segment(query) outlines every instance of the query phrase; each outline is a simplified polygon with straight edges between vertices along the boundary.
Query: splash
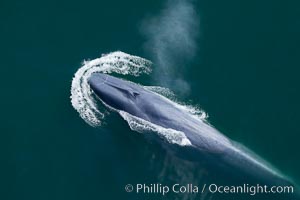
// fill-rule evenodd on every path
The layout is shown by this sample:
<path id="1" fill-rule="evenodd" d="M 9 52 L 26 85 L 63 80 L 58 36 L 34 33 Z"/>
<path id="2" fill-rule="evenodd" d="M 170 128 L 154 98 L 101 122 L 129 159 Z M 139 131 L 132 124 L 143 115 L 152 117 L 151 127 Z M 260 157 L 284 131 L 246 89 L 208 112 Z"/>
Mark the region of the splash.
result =
<path id="1" fill-rule="evenodd" d="M 92 126 L 97 126 L 101 125 L 101 121 L 105 116 L 105 112 L 100 109 L 97 105 L 96 100 L 93 96 L 88 83 L 88 79 L 92 73 L 98 72 L 105 73 L 116 73 L 126 75 L 138 76 L 144 73 L 149 74 L 151 71 L 151 67 L 150 69 L 151 62 L 147 60 L 137 56 L 130 55 L 120 51 L 104 54 L 99 58 L 89 61 L 84 61 L 82 66 L 75 74 L 72 82 L 71 91 L 71 101 L 72 105 L 78 112 L 83 120 Z"/>
<path id="2" fill-rule="evenodd" d="M 121 116 L 128 124 L 132 130 L 142 133 L 150 132 L 154 132 L 166 139 L 169 143 L 176 144 L 183 146 L 191 145 L 191 143 L 185 135 L 185 133 L 168 128 L 164 128 L 157 125 L 131 115 L 129 113 L 112 108 L 100 100 L 104 107 L 98 106 L 99 98 L 95 97 L 88 83 L 88 79 L 92 73 L 100 72 L 103 73 L 115 73 L 124 75 L 137 76 L 144 74 L 149 74 L 151 71 L 151 63 L 150 61 L 140 57 L 127 54 L 123 52 L 118 51 L 102 55 L 102 57 L 89 61 L 84 61 L 82 66 L 75 74 L 72 82 L 71 93 L 71 101 L 72 105 L 84 121 L 93 127 L 100 126 L 107 113 L 110 111 L 118 112 Z M 207 114 L 197 107 L 186 105 L 178 101 L 174 93 L 170 89 L 157 86 L 145 86 L 139 85 L 149 91 L 155 93 L 163 98 L 165 98 L 176 107 L 191 114 L 191 115 L 199 120 L 206 120 Z"/>
<path id="3" fill-rule="evenodd" d="M 158 86 L 143 86 L 144 89 L 151 91 L 164 98 L 169 101 L 170 104 L 172 104 L 179 109 L 191 114 L 191 116 L 201 121 L 205 121 L 207 123 L 208 114 L 199 107 L 201 106 L 193 105 L 189 105 L 181 101 L 179 101 L 173 91 L 168 88 L 166 88 Z"/>
<path id="4" fill-rule="evenodd" d="M 164 128 L 160 126 L 154 124 L 140 118 L 134 116 L 126 112 L 122 111 L 119 112 L 123 119 L 128 122 L 129 125 L 132 130 L 142 133 L 149 132 L 155 132 L 157 133 L 164 138 L 170 143 L 175 144 L 177 144 L 181 146 L 187 146 L 192 145 L 189 139 L 187 138 L 183 132 L 168 128 Z"/>

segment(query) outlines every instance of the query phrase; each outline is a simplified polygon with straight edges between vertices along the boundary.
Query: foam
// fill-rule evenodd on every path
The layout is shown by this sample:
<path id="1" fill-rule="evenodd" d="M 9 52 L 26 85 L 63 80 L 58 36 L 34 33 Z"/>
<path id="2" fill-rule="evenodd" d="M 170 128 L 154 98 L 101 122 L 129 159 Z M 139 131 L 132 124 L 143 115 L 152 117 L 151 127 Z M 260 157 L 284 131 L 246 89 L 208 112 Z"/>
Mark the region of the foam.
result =
<path id="1" fill-rule="evenodd" d="M 142 119 L 134 116 L 128 113 L 123 111 L 119 111 L 119 113 L 122 117 L 124 120 L 128 122 L 128 124 L 132 130 L 142 133 L 151 132 L 155 132 L 157 133 L 164 138 L 170 143 L 173 144 L 177 144 L 181 146 L 188 146 L 192 145 L 190 141 L 186 136 L 184 132 L 178 131 L 173 129 L 167 128 L 162 127 Z"/>
<path id="2" fill-rule="evenodd" d="M 105 112 L 98 107 L 97 106 L 95 98 L 93 96 L 88 83 L 88 79 L 92 73 L 98 72 L 105 73 L 116 73 L 126 75 L 138 76 L 141 74 L 146 73 L 146 74 L 151 72 L 151 67 L 150 69 L 151 62 L 145 59 L 141 58 L 137 56 L 133 56 L 120 51 L 116 51 L 108 54 L 104 54 L 99 58 L 89 61 L 84 61 L 82 66 L 75 74 L 72 81 L 71 92 L 71 101 L 72 105 L 78 112 L 82 119 L 86 122 L 92 126 L 97 126 L 101 125 L 101 121 L 105 116 Z"/>
<path id="3" fill-rule="evenodd" d="M 183 146 L 191 145 L 191 143 L 183 132 L 167 128 L 162 127 L 131 115 L 123 111 L 116 110 L 110 107 L 100 100 L 104 107 L 98 106 L 99 99 L 95 97 L 88 83 L 88 79 L 92 74 L 97 72 L 110 74 L 111 73 L 115 73 L 124 75 L 139 76 L 142 74 L 149 74 L 151 71 L 151 63 L 150 61 L 140 57 L 131 55 L 120 51 L 104 54 L 99 58 L 92 60 L 83 62 L 83 65 L 75 74 L 72 81 L 71 92 L 71 103 L 75 110 L 77 110 L 80 116 L 85 122 L 94 127 L 101 125 L 107 113 L 112 110 L 118 112 L 128 124 L 132 130 L 142 133 L 150 132 L 155 132 L 172 144 L 177 144 Z M 200 120 L 204 120 L 207 116 L 203 111 L 195 107 L 181 104 L 177 101 L 174 93 L 167 88 L 156 86 L 144 86 L 140 85 L 150 92 L 154 92 L 162 97 L 167 99 L 178 108 L 180 108 L 184 112 L 188 112 L 194 117 Z M 109 107 L 109 110 L 105 109 Z"/>

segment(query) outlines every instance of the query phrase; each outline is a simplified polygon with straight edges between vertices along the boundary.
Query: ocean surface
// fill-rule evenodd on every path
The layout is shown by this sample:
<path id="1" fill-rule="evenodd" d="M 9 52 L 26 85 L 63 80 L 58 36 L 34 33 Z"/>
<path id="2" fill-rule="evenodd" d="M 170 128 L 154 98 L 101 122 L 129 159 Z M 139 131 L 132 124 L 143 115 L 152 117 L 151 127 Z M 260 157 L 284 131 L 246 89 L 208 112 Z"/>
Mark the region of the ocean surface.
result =
<path id="1" fill-rule="evenodd" d="M 83 119 L 72 105 L 71 96 L 72 81 L 77 70 L 90 61 L 112 52 L 120 51 L 152 61 L 151 72 L 136 77 L 129 74 L 121 75 L 126 79 L 145 86 L 158 86 L 166 88 L 174 92 L 177 101 L 208 114 L 207 122 L 231 139 L 249 148 L 297 184 L 300 184 L 300 148 L 298 144 L 300 137 L 300 86 L 299 81 L 300 67 L 300 2 L 268 1 L 176 1 L 172 2 L 151 0 L 145 1 L 15 1 L 0 1 L 1 80 L 2 104 L 1 127 L 1 190 L 0 199 L 48 200 L 149 199 L 219 199 L 211 194 L 169 194 L 165 196 L 158 194 L 139 194 L 126 192 L 124 187 L 128 184 L 152 184 L 159 183 L 167 185 L 192 183 L 196 185 L 205 183 L 210 179 L 200 165 L 175 156 L 169 152 L 159 143 L 151 139 L 145 134 L 131 130 L 127 122 L 118 113 L 110 112 L 101 121 L 101 125 L 92 126 Z M 233 195 L 230 199 L 253 199 L 256 197 Z M 221 176 L 219 182 L 228 183 L 225 178 Z M 224 199 L 230 196 L 220 196 Z"/>

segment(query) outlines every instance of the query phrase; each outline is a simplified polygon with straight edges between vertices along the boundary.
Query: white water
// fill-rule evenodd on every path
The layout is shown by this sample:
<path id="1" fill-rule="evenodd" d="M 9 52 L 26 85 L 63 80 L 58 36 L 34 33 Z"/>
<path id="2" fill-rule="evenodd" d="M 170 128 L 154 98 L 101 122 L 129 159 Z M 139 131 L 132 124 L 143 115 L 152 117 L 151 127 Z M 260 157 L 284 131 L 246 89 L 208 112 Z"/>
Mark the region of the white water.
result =
<path id="1" fill-rule="evenodd" d="M 189 139 L 187 139 L 187 138 L 183 132 L 168 128 L 165 128 L 149 122 L 140 118 L 134 116 L 129 114 L 129 113 L 122 111 L 119 112 L 123 119 L 127 121 L 131 129 L 138 132 L 143 133 L 150 131 L 151 132 L 155 132 L 166 139 L 169 142 L 173 144 L 177 144 L 183 146 L 192 145 Z"/>
<path id="2" fill-rule="evenodd" d="M 73 78 L 71 89 L 71 103 L 75 110 L 77 110 L 81 118 L 91 126 L 100 126 L 102 121 L 109 110 L 104 108 L 109 107 L 103 103 L 104 107 L 98 106 L 97 102 L 98 100 L 93 97 L 93 93 L 88 84 L 88 79 L 92 73 L 98 72 L 105 73 L 116 73 L 124 75 L 138 76 L 142 74 L 149 74 L 151 71 L 151 62 L 143 58 L 131 55 L 118 51 L 103 55 L 99 58 L 89 61 L 84 61 L 82 67 L 78 69 Z M 163 137 L 169 142 L 173 144 L 177 144 L 182 146 L 191 145 L 191 143 L 183 132 L 171 129 L 161 127 L 157 125 L 131 115 L 123 111 L 115 110 L 121 115 L 123 119 L 127 121 L 130 128 L 135 131 L 142 133 L 151 132 L 155 132 L 162 137 Z M 154 92 L 167 98 L 176 106 L 184 111 L 189 113 L 196 118 L 200 120 L 205 120 L 207 116 L 203 111 L 195 107 L 181 104 L 176 101 L 176 98 L 173 92 L 166 88 L 155 86 L 141 86 L 150 91 Z"/>
<path id="3" fill-rule="evenodd" d="M 114 72 L 119 74 L 128 75 L 138 76 L 143 73 L 150 73 L 151 69 L 150 68 L 151 62 L 145 59 L 135 56 L 130 55 L 119 51 L 103 55 L 99 58 L 89 61 L 84 61 L 82 66 L 75 74 L 73 78 L 71 89 L 71 101 L 72 105 L 79 113 L 82 119 L 92 126 L 97 126 L 101 125 L 101 119 L 105 117 L 104 111 L 101 111 L 99 107 L 97 107 L 96 101 L 93 97 L 88 83 L 88 79 L 92 73 L 97 72 L 106 73 L 110 73 Z"/>

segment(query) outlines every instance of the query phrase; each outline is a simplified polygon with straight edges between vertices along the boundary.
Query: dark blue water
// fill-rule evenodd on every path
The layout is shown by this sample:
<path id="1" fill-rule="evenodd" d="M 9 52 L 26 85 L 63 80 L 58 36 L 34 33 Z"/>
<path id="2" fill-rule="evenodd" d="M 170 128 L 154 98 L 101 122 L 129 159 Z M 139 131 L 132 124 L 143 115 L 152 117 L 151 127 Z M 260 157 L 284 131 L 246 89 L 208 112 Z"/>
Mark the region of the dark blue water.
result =
<path id="1" fill-rule="evenodd" d="M 198 18 L 199 26 L 196 31 L 194 56 L 189 57 L 189 53 L 182 53 L 186 56 L 181 60 L 180 55 L 174 54 L 179 63 L 169 74 L 167 83 L 154 76 L 162 69 L 148 47 L 150 38 L 142 32 L 142 25 L 146 19 L 159 15 L 165 3 L 160 1 L 34 1 L 4 1 L 0 2 L 1 42 L 2 96 L 1 100 L 2 110 L 1 150 L 3 154 L 1 164 L 2 199 L 73 199 L 161 199 L 160 195 L 141 195 L 129 194 L 124 191 L 124 186 L 129 183 L 158 183 L 173 184 L 180 180 L 181 184 L 206 182 L 205 174 L 197 164 L 188 162 L 171 155 L 158 143 L 147 139 L 144 135 L 131 131 L 127 123 L 116 114 L 111 114 L 103 127 L 94 128 L 85 123 L 71 105 L 69 96 L 72 78 L 84 59 L 95 59 L 103 53 L 119 50 L 153 60 L 153 75 L 138 78 L 134 81 L 147 85 L 168 84 L 178 94 L 180 99 L 193 105 L 200 105 L 209 115 L 208 121 L 228 137 L 247 146 L 297 183 L 300 179 L 299 144 L 299 75 L 300 31 L 298 2 L 268 1 L 195 1 L 193 5 Z M 178 77 L 189 85 L 189 92 L 182 92 L 178 85 L 170 83 Z M 188 194 L 183 196 L 169 195 L 165 199 L 184 198 L 209 199 L 209 196 L 195 196 Z M 235 199 L 243 199 L 250 196 L 233 195 Z M 223 176 L 218 181 L 227 183 Z"/>

